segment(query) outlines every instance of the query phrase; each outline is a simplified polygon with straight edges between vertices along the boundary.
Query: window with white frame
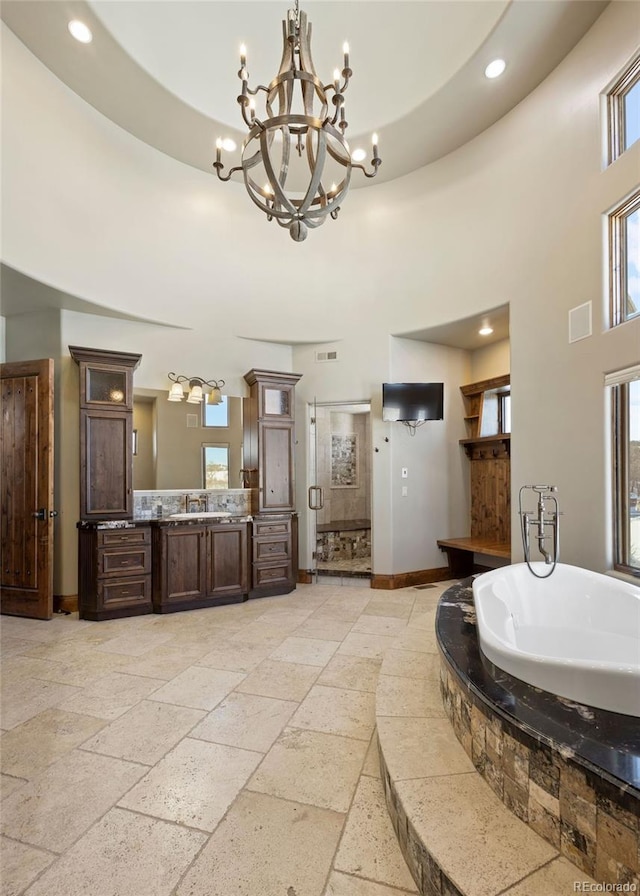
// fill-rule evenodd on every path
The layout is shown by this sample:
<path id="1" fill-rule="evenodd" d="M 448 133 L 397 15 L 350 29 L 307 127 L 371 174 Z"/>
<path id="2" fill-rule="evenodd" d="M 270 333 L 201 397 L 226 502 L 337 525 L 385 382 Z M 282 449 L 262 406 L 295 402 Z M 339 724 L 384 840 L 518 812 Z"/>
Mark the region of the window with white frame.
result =
<path id="1" fill-rule="evenodd" d="M 608 214 L 610 318 L 611 326 L 615 326 L 640 315 L 640 188 Z"/>
<path id="2" fill-rule="evenodd" d="M 638 55 L 625 69 L 613 86 L 607 94 L 608 160 L 610 164 L 640 138 L 640 55 Z"/>
<path id="3" fill-rule="evenodd" d="M 614 531 L 614 566 L 618 570 L 640 577 L 640 364 L 606 376 L 604 384 L 612 388 L 613 436 L 612 456 L 613 460 Z"/>

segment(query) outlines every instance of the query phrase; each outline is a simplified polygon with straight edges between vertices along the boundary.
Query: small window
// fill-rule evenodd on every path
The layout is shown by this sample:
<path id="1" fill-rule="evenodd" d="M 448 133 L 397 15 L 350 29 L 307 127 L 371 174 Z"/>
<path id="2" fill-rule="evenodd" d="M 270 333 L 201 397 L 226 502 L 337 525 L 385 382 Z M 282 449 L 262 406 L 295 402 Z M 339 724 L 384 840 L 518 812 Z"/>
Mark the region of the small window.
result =
<path id="1" fill-rule="evenodd" d="M 613 478 L 615 531 L 614 536 L 614 567 L 619 570 L 640 577 L 640 368 L 629 374 L 637 378 L 613 386 Z"/>
<path id="2" fill-rule="evenodd" d="M 229 444 L 203 444 L 203 481 L 205 489 L 229 489 Z"/>
<path id="3" fill-rule="evenodd" d="M 608 215 L 609 245 L 610 317 L 611 325 L 615 326 L 640 315 L 640 189 Z"/>
<path id="4" fill-rule="evenodd" d="M 210 404 L 204 400 L 203 405 L 203 426 L 210 427 L 224 428 L 229 426 L 229 412 L 227 396 L 222 396 L 222 401 L 218 404 Z"/>
<path id="5" fill-rule="evenodd" d="M 626 69 L 607 95 L 609 163 L 613 162 L 635 142 L 640 138 L 640 55 Z"/>
<path id="6" fill-rule="evenodd" d="M 505 391 L 503 392 L 498 392 L 498 433 L 511 433 L 511 396 L 510 391 Z"/>

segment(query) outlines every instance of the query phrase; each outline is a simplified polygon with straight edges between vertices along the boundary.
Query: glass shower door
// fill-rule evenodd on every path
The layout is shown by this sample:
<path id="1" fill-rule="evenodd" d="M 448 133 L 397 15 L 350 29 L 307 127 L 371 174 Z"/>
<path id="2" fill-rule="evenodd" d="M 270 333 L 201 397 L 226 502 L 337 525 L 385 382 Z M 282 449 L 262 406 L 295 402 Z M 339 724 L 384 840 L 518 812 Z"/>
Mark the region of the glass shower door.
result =
<path id="1" fill-rule="evenodd" d="M 312 561 L 311 570 L 312 583 L 317 585 L 318 579 L 317 519 L 317 513 L 324 507 L 324 491 L 318 484 L 318 463 L 317 418 L 317 409 L 316 398 L 309 406 L 309 480 L 310 484 L 308 490 L 309 526 L 309 535 Z"/>

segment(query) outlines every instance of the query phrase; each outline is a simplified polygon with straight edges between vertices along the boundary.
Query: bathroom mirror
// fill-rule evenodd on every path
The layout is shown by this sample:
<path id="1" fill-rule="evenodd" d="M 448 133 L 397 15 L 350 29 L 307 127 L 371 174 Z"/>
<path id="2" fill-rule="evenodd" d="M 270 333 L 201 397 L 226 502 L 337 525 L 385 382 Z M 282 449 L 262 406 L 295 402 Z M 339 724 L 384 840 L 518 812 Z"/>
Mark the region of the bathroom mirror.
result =
<path id="1" fill-rule="evenodd" d="M 133 416 L 134 444 L 133 469 L 133 486 L 135 490 L 225 488 L 243 488 L 243 482 L 241 477 L 243 432 L 242 421 L 242 398 L 226 396 L 224 407 L 209 406 L 209 422 L 215 425 L 206 425 L 203 416 L 203 405 L 167 401 L 167 390 L 140 389 L 134 389 Z M 226 410 L 227 425 L 220 425 L 224 420 Z"/>

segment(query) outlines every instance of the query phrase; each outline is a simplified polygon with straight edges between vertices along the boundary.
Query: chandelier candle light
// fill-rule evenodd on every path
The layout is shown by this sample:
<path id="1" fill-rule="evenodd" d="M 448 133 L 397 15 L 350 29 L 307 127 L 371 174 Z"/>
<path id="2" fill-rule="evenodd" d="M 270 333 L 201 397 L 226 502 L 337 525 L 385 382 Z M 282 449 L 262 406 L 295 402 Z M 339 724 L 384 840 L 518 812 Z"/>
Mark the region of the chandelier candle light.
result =
<path id="1" fill-rule="evenodd" d="M 280 226 L 288 228 L 292 239 L 299 242 L 306 239 L 308 229 L 320 226 L 329 214 L 334 220 L 347 193 L 353 168 L 360 169 L 368 179 L 375 176 L 382 161 L 379 155 L 377 134 L 373 135 L 371 171 L 353 161 L 344 135 L 348 125 L 345 116 L 344 95 L 352 73 L 349 63 L 349 45 L 343 45 L 343 69 L 334 71 L 333 83 L 324 86 L 316 74 L 310 50 L 311 26 L 296 0 L 295 8 L 289 10 L 283 23 L 283 55 L 278 73 L 268 86 L 249 87 L 246 48 L 241 46 L 239 76 L 243 89 L 238 97 L 243 119 L 249 130 L 242 146 L 241 165 L 233 167 L 223 176 L 222 150 L 225 142 L 219 138 L 216 143 L 216 160 L 213 165 L 220 179 L 227 182 L 235 172 L 242 172 L 246 188 L 253 202 L 266 214 L 269 221 L 275 219 Z M 255 97 L 264 93 L 265 117 L 257 117 Z"/>
<path id="2" fill-rule="evenodd" d="M 216 405 L 222 403 L 221 387 L 225 385 L 225 380 L 215 380 L 207 381 L 199 377 L 189 377 L 169 372 L 168 377 L 172 384 L 169 391 L 168 400 L 174 402 L 182 401 L 185 397 L 183 384 L 188 383 L 189 391 L 186 401 L 190 403 L 201 403 L 206 398 L 207 404 Z"/>

